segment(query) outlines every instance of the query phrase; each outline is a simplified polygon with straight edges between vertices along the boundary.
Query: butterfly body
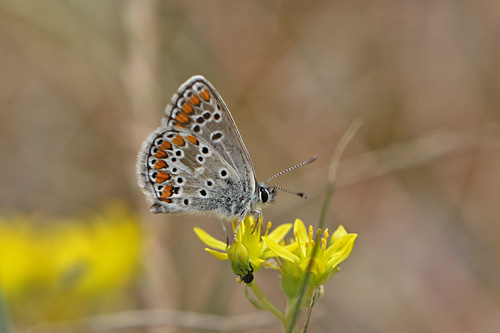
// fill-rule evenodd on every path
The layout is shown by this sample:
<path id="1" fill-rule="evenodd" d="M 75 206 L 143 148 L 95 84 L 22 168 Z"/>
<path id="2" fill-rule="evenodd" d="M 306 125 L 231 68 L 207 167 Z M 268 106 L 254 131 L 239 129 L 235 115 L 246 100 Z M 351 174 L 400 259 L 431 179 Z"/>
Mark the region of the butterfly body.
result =
<path id="1" fill-rule="evenodd" d="M 259 211 L 274 200 L 276 193 L 275 188 L 263 183 L 257 183 L 251 160 L 229 111 L 215 88 L 203 76 L 193 76 L 180 86 L 167 108 L 160 127 L 151 133 L 143 143 L 138 156 L 137 171 L 139 185 L 152 205 L 150 209 L 152 213 L 210 213 L 227 219 L 241 221 L 248 213 Z"/>

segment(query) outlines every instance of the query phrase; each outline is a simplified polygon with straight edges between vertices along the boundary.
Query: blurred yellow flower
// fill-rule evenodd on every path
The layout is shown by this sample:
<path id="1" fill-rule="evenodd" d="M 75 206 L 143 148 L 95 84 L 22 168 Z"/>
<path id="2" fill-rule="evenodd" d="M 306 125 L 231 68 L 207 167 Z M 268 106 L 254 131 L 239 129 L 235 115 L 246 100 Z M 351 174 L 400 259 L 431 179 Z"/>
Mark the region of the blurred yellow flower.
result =
<path id="1" fill-rule="evenodd" d="M 0 217 L 0 284 L 1 292 L 8 303 L 17 304 L 21 307 L 29 303 L 36 307 L 41 317 L 36 319 L 66 319 L 56 314 L 72 312 L 64 307 L 72 300 L 74 304 L 82 304 L 106 293 L 115 291 L 126 286 L 132 282 L 138 270 L 141 253 L 141 234 L 137 218 L 119 205 L 114 205 L 107 208 L 104 212 L 84 221 L 69 219 L 42 223 L 41 221 L 24 217 L 8 218 Z M 58 309 L 50 309 L 50 304 L 58 305 Z M 44 317 L 44 309 L 51 318 Z"/>

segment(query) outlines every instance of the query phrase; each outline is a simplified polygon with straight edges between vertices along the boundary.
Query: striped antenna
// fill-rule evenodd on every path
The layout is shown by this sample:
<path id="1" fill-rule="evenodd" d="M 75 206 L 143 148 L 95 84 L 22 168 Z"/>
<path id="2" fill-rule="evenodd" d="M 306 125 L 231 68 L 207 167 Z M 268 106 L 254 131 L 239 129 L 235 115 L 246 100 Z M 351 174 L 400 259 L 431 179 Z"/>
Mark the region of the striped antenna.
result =
<path id="1" fill-rule="evenodd" d="M 267 184 L 270 180 L 271 180 L 283 174 L 303 166 L 311 163 L 317 159 L 317 156 L 312 156 L 309 160 L 289 168 L 278 173 L 274 175 L 264 182 Z M 300 192 L 295 192 L 276 186 L 272 186 L 272 187 L 288 193 L 294 194 L 299 196 L 303 198 L 307 198 L 305 194 Z"/>

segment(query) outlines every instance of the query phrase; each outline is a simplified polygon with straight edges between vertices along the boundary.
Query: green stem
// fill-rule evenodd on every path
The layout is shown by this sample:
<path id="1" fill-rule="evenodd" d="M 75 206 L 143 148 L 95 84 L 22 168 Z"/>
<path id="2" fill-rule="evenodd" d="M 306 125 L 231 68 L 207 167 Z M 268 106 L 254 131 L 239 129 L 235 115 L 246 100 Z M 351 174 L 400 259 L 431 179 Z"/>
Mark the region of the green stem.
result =
<path id="1" fill-rule="evenodd" d="M 325 192 L 325 198 L 322 206 L 321 213 L 318 225 L 318 228 L 324 229 L 324 226 L 328 210 L 334 190 L 336 173 L 340 163 L 341 156 L 347 145 L 351 140 L 361 125 L 362 123 L 361 118 L 356 118 L 346 132 L 342 137 L 336 147 L 333 154 L 329 172 L 327 184 Z M 295 323 L 299 312 L 301 303 L 307 288 L 307 284 L 311 273 L 310 271 L 313 261 L 311 260 L 304 277 L 298 299 L 290 309 L 292 316 L 291 320 Z M 317 242 L 312 252 L 311 257 L 314 258 L 316 253 L 320 246 L 320 242 Z M 291 330 L 286 330 L 287 333 L 291 333 Z M 288 307 L 287 312 L 288 314 Z"/>
<path id="2" fill-rule="evenodd" d="M 296 298 L 293 300 L 288 299 L 287 302 L 287 306 L 285 316 L 284 330 L 288 333 L 297 333 L 296 318 L 297 313 L 295 313 L 296 308 L 301 306 L 297 306 L 297 302 L 300 299 Z"/>
<path id="3" fill-rule="evenodd" d="M 247 284 L 252 290 L 255 296 L 261 304 L 262 308 L 262 309 L 266 310 L 270 312 L 276 317 L 285 325 L 285 317 L 284 313 L 280 310 L 273 304 L 270 301 L 263 293 L 261 289 L 259 287 L 256 281 L 255 280 L 249 284 Z"/>

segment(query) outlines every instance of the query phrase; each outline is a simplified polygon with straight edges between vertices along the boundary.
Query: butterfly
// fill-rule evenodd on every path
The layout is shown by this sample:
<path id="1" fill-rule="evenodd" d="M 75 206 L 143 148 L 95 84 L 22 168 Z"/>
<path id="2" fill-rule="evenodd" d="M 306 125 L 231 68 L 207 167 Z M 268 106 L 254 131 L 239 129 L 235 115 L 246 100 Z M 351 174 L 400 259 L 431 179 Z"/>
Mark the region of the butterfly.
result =
<path id="1" fill-rule="evenodd" d="M 137 173 L 139 185 L 151 205 L 150 211 L 154 213 L 205 213 L 212 214 L 224 219 L 241 222 L 248 213 L 260 213 L 261 209 L 271 204 L 276 199 L 276 186 L 270 186 L 265 182 L 257 182 L 253 165 L 251 159 L 228 108 L 217 91 L 207 79 L 198 75 L 190 78 L 178 88 L 166 110 L 160 126 L 150 134 L 143 143 L 137 158 Z M 284 171 L 288 171 L 302 165 L 312 162 L 312 160 Z"/>

